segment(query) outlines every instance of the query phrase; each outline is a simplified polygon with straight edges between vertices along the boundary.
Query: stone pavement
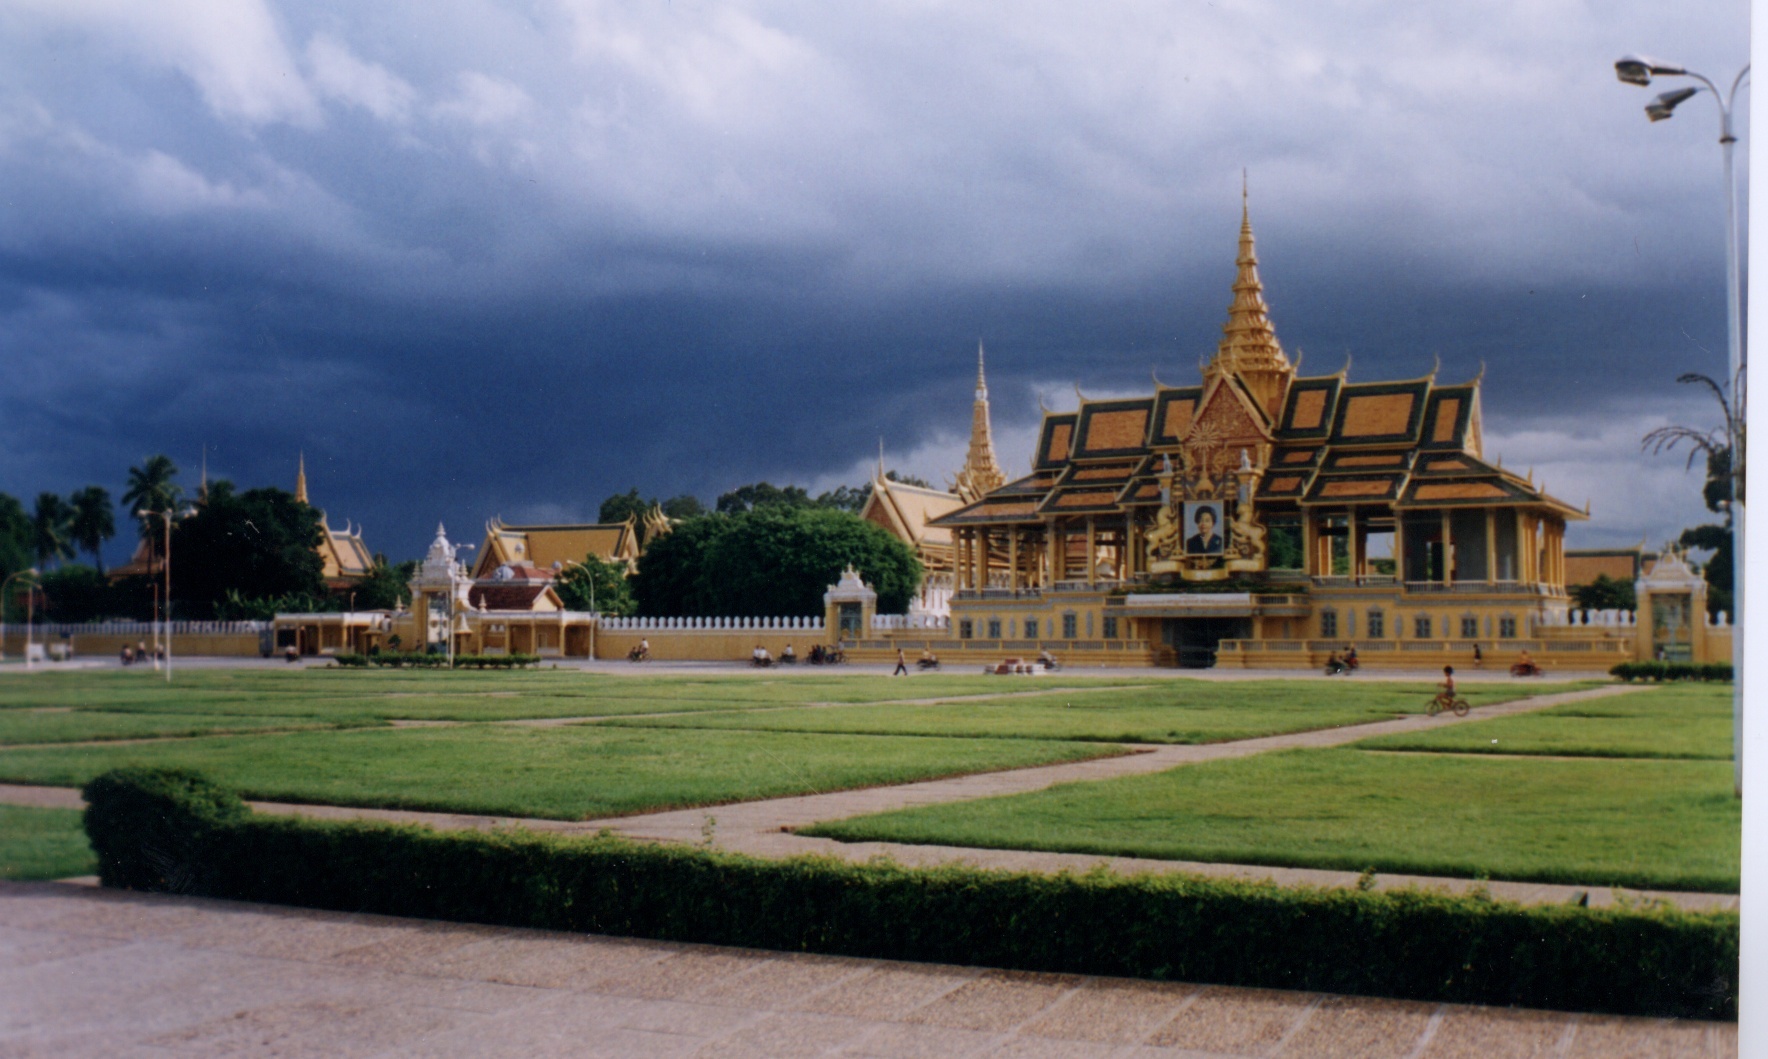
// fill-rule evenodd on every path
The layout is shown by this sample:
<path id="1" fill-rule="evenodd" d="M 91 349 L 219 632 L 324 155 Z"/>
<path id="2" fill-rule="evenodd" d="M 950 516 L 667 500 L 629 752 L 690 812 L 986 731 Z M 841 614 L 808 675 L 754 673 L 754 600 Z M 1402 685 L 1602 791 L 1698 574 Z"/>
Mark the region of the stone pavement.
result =
<path id="1" fill-rule="evenodd" d="M 1231 1057 L 1402 1059 L 1605 1059 L 1616 1056 L 1716 1059 L 1738 1055 L 1736 1024 L 1640 1019 L 840 958 L 452 924 L 110 891 L 63 883 L 0 883 L 0 1056 L 117 1059 L 244 1056 L 322 1057 L 712 1057 L 772 1059 L 801 1056 L 1099 1059 L 1205 1059 Z"/>

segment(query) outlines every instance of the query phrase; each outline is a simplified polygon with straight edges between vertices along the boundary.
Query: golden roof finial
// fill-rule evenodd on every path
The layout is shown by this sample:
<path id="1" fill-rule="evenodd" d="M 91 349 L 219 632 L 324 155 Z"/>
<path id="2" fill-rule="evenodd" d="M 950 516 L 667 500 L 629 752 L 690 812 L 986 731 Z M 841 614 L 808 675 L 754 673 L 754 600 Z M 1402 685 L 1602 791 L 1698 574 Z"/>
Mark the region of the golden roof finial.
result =
<path id="1" fill-rule="evenodd" d="M 304 504 L 309 503 L 308 487 L 304 467 L 304 451 L 298 455 L 298 469 L 295 496 L 296 501 Z"/>
<path id="2" fill-rule="evenodd" d="M 1005 484 L 1006 477 L 999 464 L 992 441 L 992 434 L 985 376 L 983 344 L 979 338 L 978 347 L 978 373 L 973 410 L 972 432 L 965 463 L 955 479 L 953 491 L 968 501 L 973 501 Z"/>
<path id="3" fill-rule="evenodd" d="M 1243 205 L 1232 302 L 1215 358 L 1206 369 L 1206 380 L 1217 371 L 1238 375 L 1265 408 L 1266 412 L 1274 416 L 1286 393 L 1293 369 L 1280 347 L 1270 320 L 1257 267 L 1256 244 L 1250 220 L 1248 182 L 1243 169 Z"/>

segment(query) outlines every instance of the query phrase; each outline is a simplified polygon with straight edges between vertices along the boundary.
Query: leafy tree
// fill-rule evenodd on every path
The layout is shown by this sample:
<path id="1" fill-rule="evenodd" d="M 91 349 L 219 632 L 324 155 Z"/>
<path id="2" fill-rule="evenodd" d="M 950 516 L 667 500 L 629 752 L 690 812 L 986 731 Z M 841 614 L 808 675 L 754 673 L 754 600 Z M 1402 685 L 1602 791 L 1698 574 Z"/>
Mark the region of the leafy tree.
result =
<path id="1" fill-rule="evenodd" d="M 1634 586 L 1630 581 L 1611 579 L 1605 574 L 1599 574 L 1591 584 L 1578 586 L 1575 590 L 1574 597 L 1578 608 L 1588 610 L 1636 610 L 1637 604 Z"/>
<path id="2" fill-rule="evenodd" d="M 70 535 L 74 543 L 93 556 L 95 568 L 102 574 L 104 568 L 101 553 L 102 545 L 116 535 L 114 508 L 110 494 L 103 487 L 92 485 L 76 492 L 69 498 L 72 511 Z"/>
<path id="3" fill-rule="evenodd" d="M 221 600 L 213 605 L 212 612 L 214 620 L 231 621 L 265 621 L 274 618 L 277 613 L 325 613 L 342 611 L 347 604 L 345 600 L 335 595 L 296 592 L 279 595 L 247 598 L 236 590 L 229 589 Z"/>
<path id="4" fill-rule="evenodd" d="M 369 572 L 350 589 L 353 601 L 346 601 L 358 610 L 397 610 L 410 595 L 409 582 L 416 572 L 417 560 L 411 560 L 391 565 L 384 554 L 375 553 Z"/>
<path id="5" fill-rule="evenodd" d="M 707 513 L 705 507 L 698 498 L 689 494 L 682 494 L 662 502 L 662 508 L 665 515 L 672 519 L 685 519 L 697 517 Z"/>
<path id="6" fill-rule="evenodd" d="M 922 576 L 922 567 L 910 548 L 882 529 L 847 512 L 824 508 L 765 507 L 733 519 L 730 527 L 710 544 L 701 576 L 713 596 L 716 615 L 806 616 L 822 613 L 822 596 L 847 565 L 855 566 L 877 591 L 879 612 L 898 613 L 905 611 Z"/>
<path id="7" fill-rule="evenodd" d="M 637 602 L 623 565 L 606 562 L 591 553 L 583 561 L 566 566 L 555 581 L 554 588 L 569 609 L 583 611 L 594 611 L 613 616 L 629 616 L 637 611 Z"/>
<path id="8" fill-rule="evenodd" d="M 637 487 L 633 487 L 627 493 L 610 495 L 601 503 L 597 520 L 602 523 L 618 523 L 630 518 L 636 523 L 641 525 L 645 514 L 655 502 L 642 497 Z"/>
<path id="9" fill-rule="evenodd" d="M 739 487 L 718 497 L 715 507 L 717 512 L 723 514 L 738 514 L 770 506 L 809 507 L 815 502 L 802 487 L 792 485 L 778 487 L 766 482 L 759 482 Z"/>
<path id="10" fill-rule="evenodd" d="M 869 484 L 858 487 L 843 485 L 833 490 L 818 495 L 813 502 L 816 506 L 851 512 L 856 514 L 862 511 L 871 494 L 871 488 Z"/>
<path id="11" fill-rule="evenodd" d="M 31 567 L 34 555 L 32 522 L 21 502 L 8 494 L 0 493 L 0 580 Z"/>
<path id="12" fill-rule="evenodd" d="M 631 580 L 631 588 L 638 601 L 638 613 L 645 616 L 713 615 L 711 598 L 699 578 L 711 542 L 729 527 L 731 518 L 713 514 L 685 520 L 670 533 L 649 543 Z"/>
<path id="13" fill-rule="evenodd" d="M 70 562 L 43 576 L 41 598 L 45 616 L 50 621 L 72 623 L 132 616 L 129 598 L 115 589 L 101 571 L 94 567 Z"/>
<path id="14" fill-rule="evenodd" d="M 132 513 L 144 511 L 163 512 L 175 510 L 183 491 L 174 481 L 179 470 L 169 457 L 161 454 L 147 458 L 141 467 L 128 470 L 128 486 L 122 497 L 123 504 Z M 157 555 L 161 539 L 159 519 L 142 516 L 139 520 L 140 533 Z"/>
<path id="15" fill-rule="evenodd" d="M 260 488 L 236 494 L 230 483 L 223 481 L 211 485 L 208 502 L 173 529 L 173 547 L 176 565 L 173 574 L 173 596 L 199 614 L 211 612 L 233 592 L 244 601 L 299 593 L 321 598 L 327 593 L 322 576 L 323 563 L 316 550 L 322 535 L 319 513 L 282 489 Z"/>
<path id="16" fill-rule="evenodd" d="M 71 537 L 72 509 L 63 498 L 53 492 L 42 492 L 37 498 L 32 523 L 32 549 L 40 565 L 57 564 L 75 554 Z"/>
<path id="17" fill-rule="evenodd" d="M 761 509 L 731 516 L 714 516 L 689 521 L 648 549 L 633 583 L 642 614 L 657 616 L 811 616 L 822 612 L 822 595 L 847 565 L 853 564 L 878 591 L 880 612 L 903 612 L 919 582 L 922 570 L 912 551 L 880 528 L 845 512 L 825 508 L 764 505 Z"/>

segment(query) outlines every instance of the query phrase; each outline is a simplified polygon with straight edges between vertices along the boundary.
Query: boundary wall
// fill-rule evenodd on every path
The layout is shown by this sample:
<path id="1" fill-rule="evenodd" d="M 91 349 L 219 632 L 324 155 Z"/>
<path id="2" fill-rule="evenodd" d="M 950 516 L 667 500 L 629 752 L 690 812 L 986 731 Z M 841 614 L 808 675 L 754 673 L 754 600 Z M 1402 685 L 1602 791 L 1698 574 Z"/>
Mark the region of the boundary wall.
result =
<path id="1" fill-rule="evenodd" d="M 108 622 L 84 624 L 34 623 L 29 628 L 23 623 L 4 624 L 4 651 L 7 657 L 23 657 L 27 633 L 53 657 L 61 646 L 67 657 L 117 657 L 125 646 L 147 645 L 149 649 L 165 634 L 166 624 L 146 622 Z M 261 657 L 269 653 L 271 622 L 170 622 L 174 656 Z"/>

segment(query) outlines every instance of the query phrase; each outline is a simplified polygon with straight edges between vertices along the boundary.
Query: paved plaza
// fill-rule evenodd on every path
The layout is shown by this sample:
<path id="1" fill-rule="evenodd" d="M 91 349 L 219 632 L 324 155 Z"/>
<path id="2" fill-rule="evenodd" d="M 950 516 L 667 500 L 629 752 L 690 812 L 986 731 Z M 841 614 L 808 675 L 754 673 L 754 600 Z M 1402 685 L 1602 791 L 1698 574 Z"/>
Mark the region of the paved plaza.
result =
<path id="1" fill-rule="evenodd" d="M 65 883 L 0 883 L 0 1056 L 90 1059 L 251 1056 L 682 1057 L 781 1059 L 800 1056 L 1135 1059 L 1267 1056 L 1438 1059 L 1673 1057 L 1715 1059 L 1737 1055 L 1736 1024 L 1665 1021 L 826 957 L 429 922 L 112 891 Z"/>

